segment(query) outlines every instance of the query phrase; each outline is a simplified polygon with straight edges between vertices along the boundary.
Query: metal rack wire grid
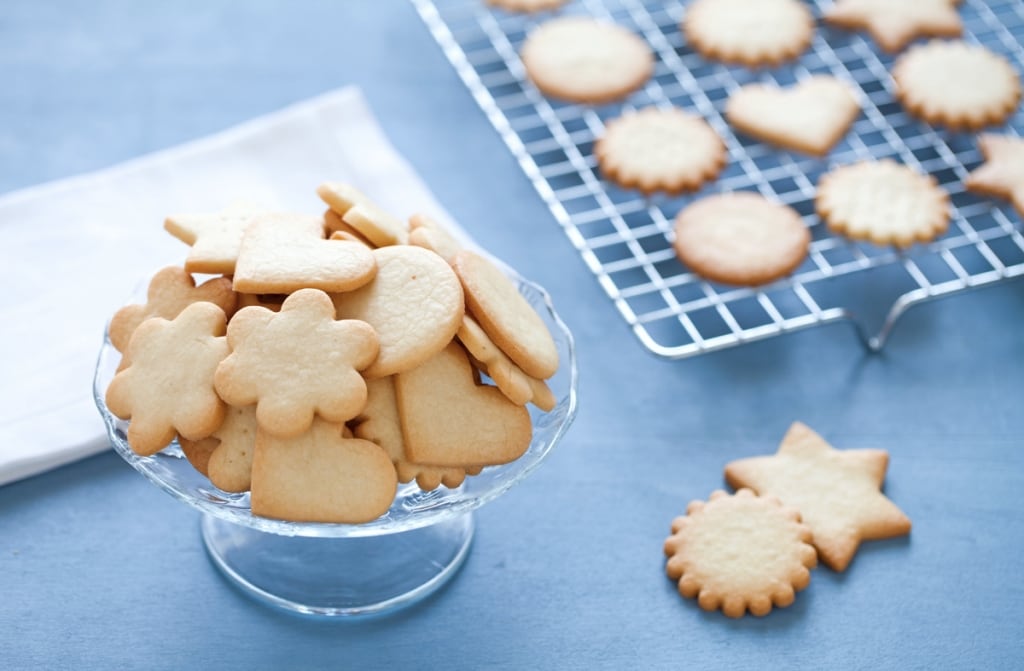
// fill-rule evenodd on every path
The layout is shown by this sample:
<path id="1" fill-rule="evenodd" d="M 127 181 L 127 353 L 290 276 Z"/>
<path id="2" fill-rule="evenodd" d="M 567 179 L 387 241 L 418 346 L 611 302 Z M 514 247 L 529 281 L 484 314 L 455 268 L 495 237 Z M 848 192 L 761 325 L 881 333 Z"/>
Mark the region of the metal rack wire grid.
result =
<path id="1" fill-rule="evenodd" d="M 965 192 L 962 179 L 982 161 L 973 135 L 932 128 L 908 116 L 895 98 L 889 72 L 894 57 L 880 52 L 868 36 L 818 25 L 812 45 L 799 60 L 768 71 L 711 63 L 686 45 L 679 27 L 686 3 L 660 0 L 578 0 L 561 9 L 562 13 L 590 15 L 626 26 L 647 40 L 658 59 L 650 82 L 621 103 L 597 107 L 564 103 L 546 98 L 529 82 L 517 52 L 530 31 L 551 15 L 514 14 L 487 7 L 482 0 L 412 0 L 423 20 L 586 264 L 644 346 L 658 356 L 680 358 L 838 320 L 850 320 L 868 347 L 880 350 L 900 314 L 918 302 L 1024 275 L 1024 243 L 1013 207 Z M 679 210 L 701 194 L 751 189 L 796 208 L 813 234 L 807 259 L 790 277 L 763 287 L 741 288 L 704 281 L 678 261 L 671 245 L 673 218 Z M 952 215 L 949 231 L 937 240 L 905 250 L 854 242 L 831 234 L 814 213 L 815 184 L 833 166 L 887 157 L 934 176 L 951 197 Z M 695 195 L 647 197 L 602 180 L 592 149 L 609 118 L 649 105 L 681 107 L 703 116 L 725 141 L 729 163 L 717 180 Z M 854 85 L 863 111 L 848 134 L 825 159 L 811 158 L 772 147 L 735 133 L 723 118 L 729 93 L 752 81 L 787 85 L 817 74 L 831 74 Z M 966 0 L 959 8 L 966 38 L 1007 57 L 1019 72 L 1024 71 L 1024 4 L 1017 0 Z M 1019 109 L 1002 132 L 1021 134 L 1024 114 Z M 818 17 L 826 2 L 812 8 Z"/>

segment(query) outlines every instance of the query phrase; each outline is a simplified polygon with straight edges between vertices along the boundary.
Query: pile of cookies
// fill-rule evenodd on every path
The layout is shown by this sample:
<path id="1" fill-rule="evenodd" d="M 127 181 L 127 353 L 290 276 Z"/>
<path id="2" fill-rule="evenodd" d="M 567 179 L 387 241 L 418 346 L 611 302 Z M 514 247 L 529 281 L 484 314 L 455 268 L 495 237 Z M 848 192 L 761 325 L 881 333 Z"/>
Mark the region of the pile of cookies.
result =
<path id="1" fill-rule="evenodd" d="M 726 284 L 759 285 L 784 277 L 799 267 L 808 253 L 811 237 L 796 211 L 759 193 L 729 193 L 705 197 L 687 206 L 676 216 L 674 247 L 679 259 L 697 275 Z M 644 86 L 655 71 L 655 46 L 667 60 L 678 57 L 656 29 L 640 35 L 613 23 L 577 15 L 546 20 L 528 35 L 519 53 L 528 77 L 544 95 L 572 103 L 603 104 L 623 99 Z M 835 167 L 817 183 L 816 212 L 834 233 L 883 245 L 903 247 L 931 240 L 945 232 L 949 223 L 949 197 L 933 177 L 886 158 Z M 959 132 L 1002 123 L 1016 110 L 1022 92 L 1018 76 L 1007 60 L 983 47 L 960 40 L 935 40 L 909 48 L 892 67 L 895 95 L 912 117 Z M 675 107 L 647 107 L 609 120 L 593 151 L 602 176 L 623 188 L 674 194 L 689 192 L 716 178 L 728 159 L 725 142 L 699 114 Z M 737 131 L 784 149 L 823 158 L 843 138 L 860 113 L 859 92 L 836 77 L 817 74 L 788 87 L 748 84 L 733 91 L 721 111 L 724 119 Z M 802 0 L 695 0 L 687 5 L 680 28 L 686 43 L 705 59 L 748 67 L 775 67 L 799 57 L 814 40 L 815 18 Z M 897 53 L 918 36 L 957 38 L 963 31 L 955 0 L 892 2 L 874 0 L 838 0 L 824 12 L 824 22 L 843 29 L 866 29 L 884 50 Z M 968 190 L 1010 198 L 1024 213 L 1024 143 L 1012 136 L 981 136 L 981 151 L 999 166 L 981 168 L 966 180 Z M 566 4 L 558 1 L 491 0 L 492 4 L 514 11 L 536 11 Z"/>
<path id="2" fill-rule="evenodd" d="M 533 429 L 527 403 L 549 412 L 557 402 L 545 381 L 559 369 L 558 351 L 544 322 L 504 273 L 489 259 L 463 247 L 444 227 L 424 215 L 398 220 L 348 184 L 327 183 L 317 190 L 330 209 L 319 216 L 264 211 L 240 205 L 218 213 L 169 216 L 164 228 L 191 247 L 183 267 L 166 267 L 151 278 L 146 303 L 122 307 L 109 322 L 109 341 L 124 356 L 104 398 L 111 413 L 128 422 L 127 442 L 138 455 L 154 455 L 177 439 L 188 460 L 224 492 L 249 492 L 254 515 L 295 521 L 364 523 L 388 511 L 400 483 L 415 481 L 422 490 L 459 486 L 467 475 L 517 459 L 530 447 Z M 216 275 L 197 286 L 192 274 Z"/>
<path id="3" fill-rule="evenodd" d="M 861 541 L 902 536 L 910 533 L 911 520 L 880 491 L 888 464 L 888 453 L 878 449 L 836 450 L 807 426 L 797 422 L 791 426 L 775 455 L 736 460 L 725 467 L 727 484 L 738 490 L 733 496 L 723 491 L 712 492 L 709 501 L 693 501 L 687 506 L 686 515 L 676 518 L 671 525 L 672 535 L 665 541 L 666 571 L 684 597 L 696 597 L 704 610 L 720 610 L 729 617 L 742 617 L 746 612 L 763 617 L 775 607 L 787 607 L 810 582 L 810 572 L 819 559 L 835 572 L 846 570 Z"/>

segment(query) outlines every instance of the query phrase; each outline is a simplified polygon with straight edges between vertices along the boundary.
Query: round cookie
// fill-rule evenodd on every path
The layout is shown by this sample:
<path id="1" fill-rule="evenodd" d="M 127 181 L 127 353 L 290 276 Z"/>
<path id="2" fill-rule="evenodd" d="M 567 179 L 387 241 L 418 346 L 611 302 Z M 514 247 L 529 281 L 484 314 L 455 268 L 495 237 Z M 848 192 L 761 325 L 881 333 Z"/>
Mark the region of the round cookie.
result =
<path id="1" fill-rule="evenodd" d="M 608 179 L 625 188 L 636 188 L 648 194 L 657 191 L 675 193 L 696 190 L 704 181 L 715 178 L 726 161 L 726 151 L 722 140 L 703 119 L 678 108 L 664 109 L 649 107 L 636 112 L 629 113 L 608 122 L 604 136 L 599 139 L 595 147 L 595 152 L 602 174 Z"/>
<path id="2" fill-rule="evenodd" d="M 1021 87 L 1017 73 L 1006 59 L 983 47 L 960 41 L 933 40 L 925 44 L 914 46 L 902 55 L 893 66 L 892 75 L 896 85 L 896 96 L 910 114 L 930 124 L 946 126 L 954 130 L 976 130 L 987 125 L 1003 123 L 1015 111 L 1021 96 Z"/>
<path id="3" fill-rule="evenodd" d="M 530 33 L 523 46 L 520 55 L 528 76 L 545 95 L 572 102 L 600 104 L 623 98 L 646 82 L 654 70 L 654 60 L 651 50 L 645 41 L 630 31 L 617 25 L 584 17 L 573 16 L 548 21 Z"/>
<path id="4" fill-rule="evenodd" d="M 837 168 L 823 176 L 819 182 L 815 202 L 817 213 L 832 231 L 856 240 L 868 240 L 878 245 L 894 244 L 905 248 L 916 242 L 928 242 L 947 229 L 949 218 L 949 197 L 932 176 L 920 174 L 906 166 L 890 160 L 862 162 Z"/>
<path id="5" fill-rule="evenodd" d="M 490 338 L 507 356 L 529 376 L 542 380 L 553 376 L 558 367 L 558 352 L 550 333 L 540 317 L 501 270 L 487 259 L 468 250 L 462 250 L 453 257 L 452 266 L 461 281 L 469 311 Z"/>
<path id="6" fill-rule="evenodd" d="M 376 361 L 362 372 L 366 378 L 384 377 L 416 367 L 439 352 L 452 340 L 462 321 L 465 307 L 462 287 L 451 267 L 437 254 L 421 247 L 405 245 L 378 248 L 372 252 L 377 266 L 377 273 L 373 281 L 356 291 L 332 295 L 338 318 L 361 320 L 371 325 L 379 336 L 380 348 Z"/>
<path id="7" fill-rule="evenodd" d="M 743 191 L 709 196 L 694 202 L 676 216 L 674 248 L 679 259 L 697 274 L 711 280 L 734 285 L 761 285 L 783 277 L 797 268 L 806 256 L 811 235 L 797 212 L 787 206 L 770 201 L 756 193 Z"/>
<path id="8" fill-rule="evenodd" d="M 796 57 L 810 45 L 813 36 L 814 20 L 807 6 L 798 0 L 696 0 L 688 8 L 683 20 L 682 29 L 688 42 L 705 58 L 749 66 L 776 65 Z"/>

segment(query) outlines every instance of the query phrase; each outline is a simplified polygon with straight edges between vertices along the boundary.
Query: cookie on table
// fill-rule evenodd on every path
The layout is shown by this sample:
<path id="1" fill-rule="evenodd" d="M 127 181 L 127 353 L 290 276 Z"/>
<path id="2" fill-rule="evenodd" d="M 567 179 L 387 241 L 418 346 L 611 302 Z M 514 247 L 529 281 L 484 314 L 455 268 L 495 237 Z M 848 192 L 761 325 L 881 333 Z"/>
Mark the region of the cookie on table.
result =
<path id="1" fill-rule="evenodd" d="M 944 126 L 953 130 L 976 130 L 985 126 L 1004 123 L 1017 108 L 1021 95 L 1021 88 L 1018 74 L 1005 58 L 981 46 L 961 41 L 932 40 L 924 44 L 913 46 L 898 59 L 892 69 L 896 96 L 910 114 L 932 125 Z"/>
<path id="2" fill-rule="evenodd" d="M 833 232 L 858 240 L 867 240 L 879 245 L 892 244 L 901 247 L 908 247 L 916 242 L 928 242 L 945 232 L 949 221 L 949 197 L 932 176 L 920 174 L 906 166 L 887 159 L 876 161 L 867 161 L 839 167 L 824 175 L 819 181 L 815 201 L 816 212 Z"/>
<path id="3" fill-rule="evenodd" d="M 659 191 L 675 194 L 697 189 L 706 181 L 716 177 L 726 162 L 726 149 L 721 139 L 704 119 L 677 108 L 661 109 L 654 106 L 626 114 L 608 122 L 603 136 L 597 141 L 594 151 L 603 176 L 625 188 L 636 188 L 648 194 Z"/>
<path id="4" fill-rule="evenodd" d="M 838 0 L 824 12 L 824 20 L 831 25 L 854 30 L 867 30 L 881 48 L 888 53 L 896 53 L 917 37 L 956 37 L 962 35 L 962 23 L 956 8 L 961 0 Z"/>
<path id="5" fill-rule="evenodd" d="M 859 104 L 849 86 L 832 76 L 814 76 L 785 88 L 761 84 L 748 84 L 730 94 L 725 111 L 726 119 L 737 130 L 774 145 L 816 156 L 824 156 L 844 136 L 860 112 Z"/>
<path id="6" fill-rule="evenodd" d="M 371 282 L 355 291 L 331 294 L 338 319 L 360 320 L 369 324 L 377 334 L 380 344 L 378 356 L 362 373 L 367 378 L 383 377 L 416 367 L 443 349 L 453 338 L 461 323 L 465 308 L 462 286 L 452 267 L 437 254 L 417 246 L 399 245 L 379 248 L 371 252 L 378 271 Z"/>
<path id="7" fill-rule="evenodd" d="M 551 11 L 559 8 L 570 0 L 486 0 L 488 5 L 512 12 L 532 13 L 546 11 Z"/>
<path id="8" fill-rule="evenodd" d="M 266 214 L 255 217 L 244 233 L 233 279 L 233 287 L 237 292 L 256 294 L 281 293 L 286 294 L 305 288 L 320 289 L 324 291 L 346 291 L 356 289 L 372 280 L 377 270 L 372 253 L 365 245 L 346 241 L 324 239 L 323 219 L 319 217 L 294 214 Z"/>
<path id="9" fill-rule="evenodd" d="M 1024 217 L 1024 141 L 1020 137 L 1007 135 L 983 134 L 978 137 L 978 146 L 986 162 L 969 174 L 965 182 L 967 189 L 976 193 L 1010 200 L 1020 215 Z"/>
<path id="10" fill-rule="evenodd" d="M 368 394 L 366 406 L 361 414 L 353 421 L 355 437 L 368 440 L 382 447 L 394 464 L 399 482 L 406 483 L 415 480 L 422 490 L 430 491 L 442 485 L 452 489 L 461 485 L 467 474 L 476 475 L 482 467 L 433 466 L 411 462 L 406 453 L 394 387 L 394 376 L 369 380 L 367 384 Z"/>
<path id="11" fill-rule="evenodd" d="M 119 352 L 125 353 L 132 334 L 143 321 L 151 317 L 161 317 L 168 320 L 173 319 L 188 305 L 201 301 L 213 303 L 222 309 L 229 319 L 234 312 L 239 298 L 232 289 L 231 280 L 223 277 L 210 279 L 197 287 L 192 276 L 184 268 L 169 266 L 155 273 L 148 286 L 146 303 L 128 305 L 118 310 L 112 318 L 108 329 L 111 343 Z"/>
<path id="12" fill-rule="evenodd" d="M 687 7 L 681 26 L 688 43 L 705 58 L 735 64 L 750 66 L 775 66 L 799 56 L 811 44 L 814 28 L 814 19 L 806 4 L 798 0 L 696 0 Z"/>
<path id="13" fill-rule="evenodd" d="M 567 101 L 588 104 L 601 104 L 621 99 L 642 86 L 652 75 L 654 68 L 654 58 L 650 48 L 642 38 L 621 26 L 586 17 L 572 16 L 547 21 L 531 32 L 522 46 L 520 56 L 528 77 L 545 95 Z"/>
<path id="14" fill-rule="evenodd" d="M 491 340 L 518 366 L 529 376 L 542 380 L 550 378 L 558 369 L 558 353 L 553 339 L 542 319 L 501 270 L 489 260 L 469 250 L 462 250 L 453 257 L 452 265 L 462 285 L 468 310 Z"/>
<path id="15" fill-rule="evenodd" d="M 405 455 L 414 463 L 461 467 L 483 467 L 511 462 L 523 454 L 529 447 L 532 437 L 532 423 L 526 409 L 509 401 L 501 391 L 489 385 L 478 385 L 466 353 L 457 342 L 453 342 L 438 354 L 417 368 L 398 374 L 395 378 L 395 394 L 402 427 Z"/>
<path id="16" fill-rule="evenodd" d="M 105 398 L 108 409 L 116 416 L 130 421 L 127 431 L 127 440 L 133 451 L 142 456 L 155 454 L 171 443 L 178 434 L 192 440 L 200 440 L 209 436 L 222 424 L 226 406 L 214 389 L 214 375 L 218 365 L 230 354 L 225 334 L 227 317 L 220 307 L 208 302 L 197 302 L 186 307 L 171 321 L 156 316 L 146 320 L 135 330 L 126 353 L 131 363 L 115 375 L 107 389 Z"/>
<path id="17" fill-rule="evenodd" d="M 896 537 L 908 534 L 912 528 L 910 519 L 880 491 L 888 464 L 888 452 L 876 449 L 836 450 L 816 433 L 802 423 L 796 422 L 790 428 L 775 455 L 749 458 L 731 462 L 726 466 L 725 475 L 729 486 L 749 488 L 761 495 L 778 497 L 784 504 L 798 509 L 813 535 L 813 543 L 822 561 L 833 570 L 841 572 L 847 568 L 861 541 Z"/>
<path id="18" fill-rule="evenodd" d="M 467 350 L 476 366 L 494 380 L 495 384 L 510 401 L 519 405 L 524 405 L 531 402 L 545 412 L 552 410 L 557 402 L 549 387 L 544 381 L 528 376 L 495 345 L 475 320 L 466 314 L 457 334 L 459 340 Z"/>
<path id="19" fill-rule="evenodd" d="M 674 248 L 679 259 L 693 272 L 707 279 L 733 285 L 762 285 L 786 276 L 798 267 L 806 256 L 811 237 L 799 214 L 790 207 L 771 201 L 756 193 L 742 191 L 709 196 L 691 203 L 677 215 L 674 228 L 675 233 Z"/>
<path id="20" fill-rule="evenodd" d="M 693 501 L 687 507 L 687 514 L 672 521 L 672 534 L 663 545 L 667 558 L 666 571 L 670 578 L 677 581 L 680 593 L 687 598 L 696 597 L 701 608 L 710 611 L 720 609 L 727 617 L 740 618 L 747 612 L 757 616 L 767 615 L 774 606 L 785 607 L 794 601 L 796 592 L 805 588 L 810 582 L 810 570 L 818 564 L 815 549 L 810 544 L 812 531 L 801 522 L 801 514 L 794 508 L 784 506 L 777 498 L 756 496 L 748 489 L 740 489 L 734 496 L 720 490 L 712 493 L 709 501 Z"/>
<path id="21" fill-rule="evenodd" d="M 260 430 L 284 438 L 293 437 L 307 431 L 315 416 L 340 424 L 358 415 L 366 403 L 366 383 L 358 371 L 365 370 L 376 358 L 379 346 L 376 332 L 365 322 L 353 320 L 336 321 L 333 303 L 327 294 L 317 289 L 302 289 L 290 295 L 278 313 L 259 307 L 247 307 L 235 314 L 227 329 L 227 341 L 232 352 L 217 366 L 214 382 L 218 394 L 229 404 L 238 407 L 256 404 L 256 415 Z"/>
<path id="22" fill-rule="evenodd" d="M 262 430 L 257 431 L 252 469 L 251 510 L 254 515 L 291 521 L 358 524 L 372 521 L 387 512 L 395 496 L 397 488 L 396 474 L 390 460 L 381 447 L 365 440 L 344 437 L 343 426 L 316 418 L 306 432 L 290 438 L 279 437 Z"/>

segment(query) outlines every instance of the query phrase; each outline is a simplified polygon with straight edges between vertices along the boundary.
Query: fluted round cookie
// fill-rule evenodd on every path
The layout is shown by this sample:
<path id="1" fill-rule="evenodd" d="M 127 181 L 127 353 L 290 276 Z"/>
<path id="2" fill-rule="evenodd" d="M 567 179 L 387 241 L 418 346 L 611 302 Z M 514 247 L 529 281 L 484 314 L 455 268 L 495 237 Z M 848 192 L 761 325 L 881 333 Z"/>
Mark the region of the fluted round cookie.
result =
<path id="1" fill-rule="evenodd" d="M 487 259 L 469 250 L 462 250 L 453 257 L 452 265 L 462 284 L 468 310 L 495 344 L 518 366 L 529 376 L 543 380 L 553 376 L 558 367 L 558 353 L 552 337 L 543 321 L 500 269 Z"/>
<path id="2" fill-rule="evenodd" d="M 891 70 L 896 86 L 896 96 L 910 114 L 931 124 L 945 126 L 955 130 L 976 130 L 988 125 L 1003 123 L 1016 109 L 1021 97 L 1021 88 L 1018 74 L 1005 58 L 981 46 L 959 41 L 932 40 L 928 43 L 912 47 L 899 58 Z"/>
<path id="3" fill-rule="evenodd" d="M 798 0 L 696 0 L 687 9 L 683 20 L 682 29 L 689 44 L 706 58 L 750 66 L 777 65 L 798 56 L 810 45 L 813 36 L 814 20 L 806 5 Z"/>
<path id="4" fill-rule="evenodd" d="M 698 200 L 682 210 L 676 217 L 674 248 L 679 259 L 697 274 L 711 280 L 734 285 L 761 285 L 785 276 L 797 268 L 806 256 L 811 235 L 797 212 L 785 205 L 771 201 L 755 193 L 746 191 L 713 195 Z"/>
<path id="5" fill-rule="evenodd" d="M 604 135 L 596 143 L 595 152 L 602 174 L 608 179 L 626 188 L 636 188 L 646 193 L 661 191 L 676 193 L 695 190 L 704 182 L 715 177 L 725 163 L 726 151 L 722 140 L 702 118 L 677 108 L 664 109 L 650 107 L 623 115 L 608 122 Z"/>
<path id="6" fill-rule="evenodd" d="M 773 606 L 786 607 L 794 601 L 796 591 L 804 589 L 810 582 L 810 569 L 817 565 L 816 551 L 811 544 L 811 530 L 801 522 L 800 514 L 795 508 L 785 507 L 776 497 L 757 497 L 748 489 L 741 489 L 732 497 L 722 490 L 712 493 L 709 501 L 692 501 L 687 508 L 687 515 L 675 519 L 672 524 L 672 535 L 665 541 L 664 550 L 667 556 L 666 573 L 677 582 L 680 593 L 687 598 L 697 597 L 699 606 L 706 611 L 721 609 L 727 617 L 738 618 L 749 612 L 757 616 L 768 615 Z"/>
<path id="7" fill-rule="evenodd" d="M 465 307 L 461 284 L 452 268 L 436 253 L 420 247 L 408 245 L 393 245 L 372 251 L 378 271 L 370 283 L 355 291 L 333 294 L 332 299 L 339 319 L 361 320 L 373 327 L 379 338 L 380 350 L 374 363 L 362 372 L 366 378 L 383 377 L 416 367 L 439 352 L 452 340 L 462 321 Z"/>
<path id="8" fill-rule="evenodd" d="M 604 103 L 622 98 L 645 83 L 653 72 L 654 60 L 650 47 L 640 37 L 621 26 L 584 17 L 574 16 L 549 20 L 531 32 L 524 43 L 520 55 L 528 76 L 543 93 L 552 97 L 578 103 Z"/>
<path id="9" fill-rule="evenodd" d="M 890 160 L 862 162 L 837 168 L 823 176 L 818 184 L 815 204 L 818 215 L 825 221 L 830 230 L 854 239 L 867 240 L 880 245 L 892 244 L 906 248 L 915 242 L 930 241 L 947 229 L 949 217 L 948 196 L 932 176 L 920 174 L 908 167 Z"/>

